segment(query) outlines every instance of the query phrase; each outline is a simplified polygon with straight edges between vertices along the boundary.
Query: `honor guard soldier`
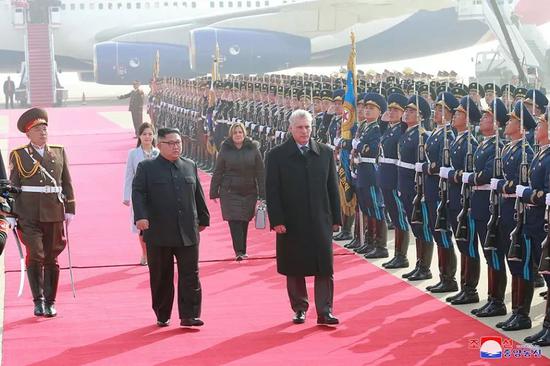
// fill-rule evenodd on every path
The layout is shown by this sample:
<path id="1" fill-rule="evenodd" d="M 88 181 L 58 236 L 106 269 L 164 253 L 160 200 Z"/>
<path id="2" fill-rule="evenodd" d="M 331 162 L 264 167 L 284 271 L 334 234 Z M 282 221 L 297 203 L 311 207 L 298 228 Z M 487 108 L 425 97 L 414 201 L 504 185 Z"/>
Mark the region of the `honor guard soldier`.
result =
<path id="1" fill-rule="evenodd" d="M 379 168 L 377 172 L 377 181 L 382 193 L 385 207 L 395 228 L 395 237 L 400 239 L 399 248 L 396 241 L 396 251 L 398 249 L 406 256 L 408 245 L 409 230 L 405 210 L 402 202 L 398 195 L 397 186 L 398 143 L 400 138 L 406 129 L 406 125 L 401 120 L 408 101 L 399 88 L 390 88 L 388 91 L 389 95 L 387 100 L 388 106 L 388 127 L 381 137 L 380 142 Z M 386 247 L 386 243 L 378 243 L 373 249 L 365 254 L 365 258 L 383 258 L 388 257 L 388 252 Z M 387 262 L 382 265 L 387 265 L 391 262 Z"/>
<path id="2" fill-rule="evenodd" d="M 516 195 L 525 206 L 524 220 L 520 238 L 521 250 L 519 250 L 522 267 L 522 278 L 525 291 L 520 296 L 521 303 L 518 302 L 517 321 L 507 327 L 517 324 L 517 329 L 524 329 L 531 328 L 531 322 L 529 316 L 534 290 L 534 281 L 541 255 L 541 245 L 546 236 L 544 229 L 545 221 L 545 196 L 550 190 L 548 186 L 548 178 L 550 174 L 550 149 L 548 143 L 547 131 L 543 131 L 548 126 L 543 122 L 538 125 L 536 134 L 537 142 L 543 147 L 535 155 L 530 165 L 528 185 L 516 185 Z M 510 253 L 508 260 L 512 259 Z"/>
<path id="3" fill-rule="evenodd" d="M 489 207 L 491 192 L 490 179 L 494 178 L 495 168 L 495 157 L 502 147 L 500 138 L 497 143 L 496 135 L 500 131 L 495 126 L 495 120 L 500 128 L 504 127 L 508 119 L 506 107 L 500 99 L 496 99 L 483 113 L 480 123 L 479 130 L 483 137 L 474 155 L 474 173 L 462 173 L 463 182 L 472 186 L 471 213 L 470 229 L 475 235 L 469 252 L 472 266 L 479 265 L 479 249 L 478 244 L 480 242 L 487 262 L 492 261 L 492 250 L 484 250 L 487 236 L 487 227 L 491 213 Z M 485 305 L 470 312 L 475 315 L 481 317 L 488 317 L 506 314 L 506 305 L 500 300 L 492 294 L 499 291 L 494 289 L 497 279 L 493 277 L 493 271 L 488 270 L 488 299 Z M 479 280 L 479 269 L 477 273 L 478 279 L 470 278 L 471 286 L 476 288 Z M 472 262 L 477 258 L 477 263 Z"/>
<path id="4" fill-rule="evenodd" d="M 527 173 L 527 169 L 533 158 L 533 151 L 523 134 L 528 130 L 533 130 L 536 126 L 536 122 L 523 103 L 519 101 L 515 105 L 505 129 L 504 134 L 511 140 L 502 150 L 502 162 L 504 179 L 491 179 L 492 188 L 500 191 L 502 199 L 500 209 L 497 246 L 492 257 L 492 261 L 488 262 L 490 270 L 493 271 L 496 292 L 493 296 L 503 299 L 506 286 L 506 280 L 504 259 L 509 253 L 512 232 L 517 226 L 517 221 L 521 214 L 516 214 L 516 185 L 522 184 L 520 176 Z M 531 293 L 531 298 L 534 290 L 532 281 L 524 281 L 522 276 L 524 263 L 512 257 L 507 261 L 512 277 L 512 314 L 507 320 L 497 323 L 497 327 L 506 330 L 512 330 L 527 329 L 531 327 L 531 321 L 528 316 L 530 304 L 525 312 L 525 300 L 531 300 L 526 298 L 525 293 Z M 521 246 L 521 236 L 513 236 L 518 240 L 517 244 Z"/>
<path id="5" fill-rule="evenodd" d="M 387 239 L 387 227 L 384 215 L 383 200 L 376 181 L 377 159 L 381 134 L 378 122 L 380 117 L 387 109 L 386 99 L 382 95 L 375 93 L 366 93 L 358 105 L 358 116 L 363 117 L 360 123 L 353 155 L 357 166 L 357 177 L 355 185 L 360 211 L 366 218 L 367 234 L 363 244 L 358 239 L 352 248 L 359 254 L 365 254 L 377 246 L 385 247 Z"/>
<path id="6" fill-rule="evenodd" d="M 546 296 L 546 301 L 545 314 L 541 330 L 534 334 L 525 338 L 524 341 L 540 347 L 546 346 L 550 346 L 550 297 Z M 543 150 L 547 149 L 550 144 L 550 140 L 548 136 L 548 111 L 543 118 L 540 118 L 536 129 L 537 139 Z M 547 288 L 550 288 L 550 243 L 547 235 L 546 242 L 546 246 L 542 249 L 543 253 L 539 269 L 540 272 L 543 273 Z M 546 193 L 546 207 L 547 213 L 550 213 L 550 194 Z M 547 231 L 545 234 L 548 235 Z"/>
<path id="7" fill-rule="evenodd" d="M 499 97 L 500 95 L 500 90 L 499 86 L 494 84 L 495 83 L 488 83 L 484 85 L 485 94 L 484 99 L 487 105 L 492 105 L 494 99 Z"/>
<path id="8" fill-rule="evenodd" d="M 429 137 L 423 127 L 425 121 L 431 118 L 431 109 L 428 102 L 421 96 L 413 95 L 408 100 L 403 119 L 407 125 L 407 129 L 399 141 L 398 182 L 399 195 L 403 203 L 408 220 L 415 238 L 416 250 L 416 264 L 413 270 L 402 275 L 402 277 L 412 281 L 428 279 L 433 278 L 430 269 L 433 253 L 433 238 L 430 230 L 426 204 L 422 198 L 423 192 L 423 176 L 415 171 L 415 165 L 419 160 L 419 150 L 424 148 L 424 142 Z M 420 206 L 415 208 L 421 213 L 418 221 L 413 215 L 416 204 Z M 416 186 L 417 179 L 421 184 Z M 405 256 L 403 261 L 408 262 Z"/>
<path id="9" fill-rule="evenodd" d="M 439 171 L 443 164 L 445 151 L 455 139 L 450 124 L 454 111 L 459 105 L 458 100 L 449 92 L 442 92 L 437 97 L 434 117 L 435 129 L 425 143 L 428 162 L 416 164 L 416 169 L 425 175 L 425 198 L 428 210 L 430 229 L 437 245 L 438 255 L 438 264 L 440 275 L 440 281 L 435 285 L 428 286 L 426 290 L 437 293 L 458 291 L 458 287 L 455 279 L 456 267 L 456 260 L 452 240 L 452 233 L 449 227 L 438 228 L 436 224 L 439 209 L 448 217 L 447 196 L 441 201 L 440 190 L 440 180 Z"/>
<path id="10" fill-rule="evenodd" d="M 64 221 L 69 224 L 75 214 L 75 205 L 74 194 L 65 151 L 61 145 L 48 145 L 48 115 L 44 109 L 32 108 L 23 113 L 18 121 L 17 126 L 20 131 L 26 134 L 31 142 L 12 151 L 10 155 L 10 180 L 13 185 L 21 188 L 22 192 L 16 197 L 14 212 L 18 217 L 17 226 L 27 250 L 26 263 L 27 273 L 34 304 L 34 316 L 56 317 L 55 303 L 60 271 L 57 258 L 66 246 L 66 234 L 64 228 Z"/>
<path id="11" fill-rule="evenodd" d="M 457 294 L 449 296 L 446 300 L 454 305 L 466 304 L 479 302 L 479 296 L 476 288 L 479 276 L 479 263 L 478 259 L 469 260 L 472 243 L 472 235 L 468 235 L 469 230 L 471 199 L 471 192 L 468 185 L 464 186 L 462 182 L 462 173 L 473 171 L 473 153 L 477 149 L 478 143 L 473 134 L 473 127 L 480 123 L 481 113 L 476 104 L 475 100 L 468 95 L 462 98 L 453 116 L 452 125 L 458 135 L 451 144 L 450 149 L 451 163 L 452 167 L 440 167 L 440 177 L 449 181 L 449 199 L 448 210 L 449 220 L 454 233 L 457 246 L 461 255 L 461 271 L 460 275 L 461 289 Z M 462 238 L 458 229 L 459 224 L 466 228 L 466 234 Z"/>

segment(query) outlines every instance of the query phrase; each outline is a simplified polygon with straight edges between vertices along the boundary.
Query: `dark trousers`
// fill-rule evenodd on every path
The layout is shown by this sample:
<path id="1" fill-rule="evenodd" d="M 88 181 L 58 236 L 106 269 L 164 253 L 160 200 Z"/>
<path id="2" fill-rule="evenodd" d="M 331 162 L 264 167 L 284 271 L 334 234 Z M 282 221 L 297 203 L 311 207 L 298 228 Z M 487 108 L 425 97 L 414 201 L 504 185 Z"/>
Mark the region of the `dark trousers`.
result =
<path id="1" fill-rule="evenodd" d="M 325 315 L 332 312 L 333 298 L 333 275 L 327 276 L 315 276 L 314 285 L 314 293 L 316 309 L 318 316 Z M 307 311 L 309 307 L 308 296 L 306 286 L 305 277 L 301 276 L 287 276 L 287 289 L 292 309 L 296 312 L 299 311 Z"/>
<path id="2" fill-rule="evenodd" d="M 138 136 L 138 131 L 140 126 L 143 122 L 143 113 L 142 109 L 138 109 L 140 110 L 131 110 L 132 120 L 136 136 Z"/>
<path id="3" fill-rule="evenodd" d="M 246 254 L 247 245 L 246 244 L 247 240 L 247 236 L 249 221 L 229 221 L 230 232 L 232 237 L 233 247 L 236 255 Z"/>
<path id="4" fill-rule="evenodd" d="M 176 258 L 178 271 L 178 295 L 177 299 L 179 315 L 180 319 L 191 318 L 199 318 L 201 311 L 201 302 L 202 294 L 198 271 L 198 245 L 183 247 L 166 247 L 147 245 L 147 253 L 149 272 L 152 301 L 152 307 L 157 317 L 157 320 L 163 321 L 167 321 L 171 315 L 174 297 L 174 257 Z"/>
<path id="5" fill-rule="evenodd" d="M 12 94 L 5 94 L 5 109 L 8 109 L 8 106 L 13 109 L 14 107 L 14 95 Z"/>
<path id="6" fill-rule="evenodd" d="M 35 264 L 42 266 L 49 266 L 58 268 L 58 263 L 57 258 L 66 247 L 66 242 L 63 222 L 41 222 L 33 220 L 28 220 L 23 218 L 19 218 L 18 223 L 18 227 L 22 240 L 27 252 L 26 261 L 27 266 Z"/>

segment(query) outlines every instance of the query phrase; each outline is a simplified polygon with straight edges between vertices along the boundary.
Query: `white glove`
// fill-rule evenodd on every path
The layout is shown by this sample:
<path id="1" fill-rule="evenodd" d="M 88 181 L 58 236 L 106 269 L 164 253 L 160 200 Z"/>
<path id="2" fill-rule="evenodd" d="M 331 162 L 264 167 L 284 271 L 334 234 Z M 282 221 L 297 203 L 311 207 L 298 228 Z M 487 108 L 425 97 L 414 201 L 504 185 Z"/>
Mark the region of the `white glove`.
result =
<path id="1" fill-rule="evenodd" d="M 500 179 L 495 178 L 491 178 L 490 185 L 491 186 L 491 190 L 497 190 L 499 182 L 500 182 Z"/>
<path id="2" fill-rule="evenodd" d="M 351 176 L 353 179 L 357 179 L 357 175 L 356 175 L 355 171 L 351 171 Z"/>
<path id="3" fill-rule="evenodd" d="M 416 164 L 415 162 L 415 171 L 421 173 L 423 172 L 423 165 L 424 163 L 417 162 Z"/>
<path id="4" fill-rule="evenodd" d="M 464 172 L 462 175 L 462 182 L 468 184 L 469 182 L 469 178 L 473 173 Z"/>
<path id="5" fill-rule="evenodd" d="M 439 176 L 444 179 L 448 179 L 449 175 L 450 172 L 454 170 L 453 169 L 449 167 L 441 167 L 439 171 Z"/>
<path id="6" fill-rule="evenodd" d="M 528 186 L 518 185 L 516 187 L 516 196 L 519 197 L 523 197 L 523 194 L 525 190 L 529 188 Z"/>
<path id="7" fill-rule="evenodd" d="M 352 147 L 353 149 L 357 149 L 357 147 L 360 142 L 360 140 L 358 139 L 353 139 L 352 142 Z"/>
<path id="8" fill-rule="evenodd" d="M 546 195 L 546 199 L 545 201 L 546 205 L 550 206 L 550 193 L 547 193 Z"/>
<path id="9" fill-rule="evenodd" d="M 12 228 L 16 227 L 16 221 L 15 217 L 7 217 L 6 219 L 9 225 L 10 229 L 14 229 Z"/>
<path id="10" fill-rule="evenodd" d="M 70 213 L 65 213 L 65 220 L 67 224 L 70 224 L 73 219 L 75 215 Z"/>

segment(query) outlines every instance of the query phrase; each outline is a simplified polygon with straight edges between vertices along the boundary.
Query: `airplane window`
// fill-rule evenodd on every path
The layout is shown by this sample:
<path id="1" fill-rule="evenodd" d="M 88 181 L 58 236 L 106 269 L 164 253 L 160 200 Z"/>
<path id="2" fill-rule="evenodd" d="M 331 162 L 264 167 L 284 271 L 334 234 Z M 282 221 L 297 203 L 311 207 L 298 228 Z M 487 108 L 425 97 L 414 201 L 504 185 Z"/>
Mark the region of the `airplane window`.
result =
<path id="1" fill-rule="evenodd" d="M 70 4 L 70 10 L 73 10 L 74 12 L 75 8 L 75 4 Z"/>
<path id="2" fill-rule="evenodd" d="M 269 6 L 269 1 L 264 1 L 264 5 L 267 6 Z"/>
<path id="3" fill-rule="evenodd" d="M 192 2 L 191 5 L 192 8 L 196 8 L 196 2 Z"/>
<path id="4" fill-rule="evenodd" d="M 146 2 L 145 4 L 145 8 L 148 9 L 150 8 L 150 3 Z"/>
<path id="5" fill-rule="evenodd" d="M 224 5 L 223 1 L 220 1 L 219 3 L 219 7 L 222 8 L 224 7 Z"/>
<path id="6" fill-rule="evenodd" d="M 169 5 L 168 2 L 164 2 L 163 6 L 166 7 L 170 6 Z"/>
<path id="7" fill-rule="evenodd" d="M 185 2 L 182 3 L 183 7 L 187 7 L 187 2 L 183 1 Z"/>
<path id="8" fill-rule="evenodd" d="M 241 8 L 242 6 L 242 1 L 238 1 L 237 3 L 237 7 Z"/>
<path id="9" fill-rule="evenodd" d="M 66 9 L 66 5 L 65 4 L 61 4 L 61 9 L 64 10 Z"/>
<path id="10" fill-rule="evenodd" d="M 247 7 L 251 7 L 251 1 L 247 1 L 246 5 Z"/>
<path id="11" fill-rule="evenodd" d="M 256 7 L 260 7 L 260 1 L 256 1 L 255 5 L 256 3 Z"/>
<path id="12" fill-rule="evenodd" d="M 113 7 L 113 4 L 112 3 L 108 3 L 108 8 L 110 11 Z"/>
<path id="13" fill-rule="evenodd" d="M 210 7 L 213 8 L 215 7 L 215 4 L 212 0 L 210 3 Z"/>
<path id="14" fill-rule="evenodd" d="M 173 4 L 174 7 L 177 7 L 178 5 L 177 1 L 176 3 L 175 1 Z"/>
<path id="15" fill-rule="evenodd" d="M 99 3 L 98 5 L 98 9 L 101 10 L 103 10 L 104 6 L 104 4 L 103 3 Z"/>
<path id="16" fill-rule="evenodd" d="M 233 2 L 231 1 L 228 2 L 228 7 L 232 8 L 233 6 Z"/>
<path id="17" fill-rule="evenodd" d="M 140 4 L 139 2 L 135 4 L 135 8 L 137 9 L 141 9 L 141 2 Z"/>
<path id="18" fill-rule="evenodd" d="M 89 7 L 91 10 L 95 9 L 95 4 L 94 3 L 90 3 L 89 6 Z"/>
<path id="19" fill-rule="evenodd" d="M 79 7 L 81 9 L 79 10 L 84 10 L 85 8 L 85 4 L 81 3 Z"/>
<path id="20" fill-rule="evenodd" d="M 127 9 L 131 9 L 132 8 L 132 4 L 131 3 L 127 3 Z"/>
<path id="21" fill-rule="evenodd" d="M 159 8 L 159 4 L 160 6 L 159 2 L 155 2 L 154 6 L 155 8 Z"/>

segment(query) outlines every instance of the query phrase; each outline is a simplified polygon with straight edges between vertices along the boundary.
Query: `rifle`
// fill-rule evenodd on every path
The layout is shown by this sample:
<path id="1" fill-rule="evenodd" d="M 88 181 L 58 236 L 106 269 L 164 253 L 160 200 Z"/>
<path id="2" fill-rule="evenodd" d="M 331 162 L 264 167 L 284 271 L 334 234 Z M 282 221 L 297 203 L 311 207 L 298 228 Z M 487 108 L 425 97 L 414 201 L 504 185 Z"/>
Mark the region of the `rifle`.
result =
<path id="1" fill-rule="evenodd" d="M 483 244 L 483 250 L 497 250 L 497 237 L 500 209 L 500 193 L 496 190 L 491 190 L 490 195 L 490 210 L 491 214 L 490 219 L 487 225 L 487 231 L 485 240 Z M 497 119 L 496 94 L 496 86 L 494 83 L 494 93 L 495 97 L 493 101 L 493 119 L 495 134 L 495 156 L 493 166 L 493 178 L 502 179 L 502 168 L 501 153 L 499 141 L 499 128 Z"/>
<path id="2" fill-rule="evenodd" d="M 516 225 L 510 235 L 511 243 L 508 253 L 508 261 L 523 261 L 523 248 L 521 244 L 521 235 L 522 229 L 525 223 L 525 204 L 521 201 L 521 197 L 516 197 L 515 204 L 515 211 L 514 218 L 516 221 Z M 523 101 L 521 101 L 520 123 L 520 129 L 522 133 L 522 161 L 520 165 L 519 184 L 522 185 L 529 185 L 528 176 L 529 164 L 528 166 L 525 146 L 526 142 L 524 126 L 523 119 L 524 121 Z"/>
<path id="3" fill-rule="evenodd" d="M 413 209 L 411 217 L 411 223 L 423 225 L 424 224 L 423 205 L 425 199 L 424 196 L 424 177 L 422 172 L 415 172 L 415 178 L 416 194 L 413 200 Z M 417 163 L 424 163 L 426 159 L 424 140 L 423 133 L 424 135 L 424 129 L 420 121 L 419 100 L 418 93 L 416 93 L 416 102 L 418 125 L 418 152 Z"/>
<path id="4" fill-rule="evenodd" d="M 456 241 L 466 242 L 469 241 L 469 216 L 471 209 L 471 193 L 472 193 L 470 185 L 463 183 L 461 189 L 461 199 L 462 209 L 457 218 L 457 229 L 455 236 Z M 473 155 L 471 139 L 471 129 L 469 116 L 470 100 L 468 95 L 467 100 L 467 110 L 466 114 L 467 122 L 467 152 L 465 160 L 465 167 L 464 172 L 470 173 L 473 172 Z"/>
<path id="5" fill-rule="evenodd" d="M 449 231 L 448 210 L 448 180 L 446 179 L 440 178 L 439 185 L 440 201 L 436 211 L 436 221 L 434 227 L 435 231 Z M 450 153 L 447 127 L 447 123 L 445 119 L 445 110 L 446 106 L 445 101 L 445 95 L 443 92 L 442 97 L 442 114 L 444 147 L 443 151 L 442 164 L 443 167 L 451 167 L 450 158 Z"/>

